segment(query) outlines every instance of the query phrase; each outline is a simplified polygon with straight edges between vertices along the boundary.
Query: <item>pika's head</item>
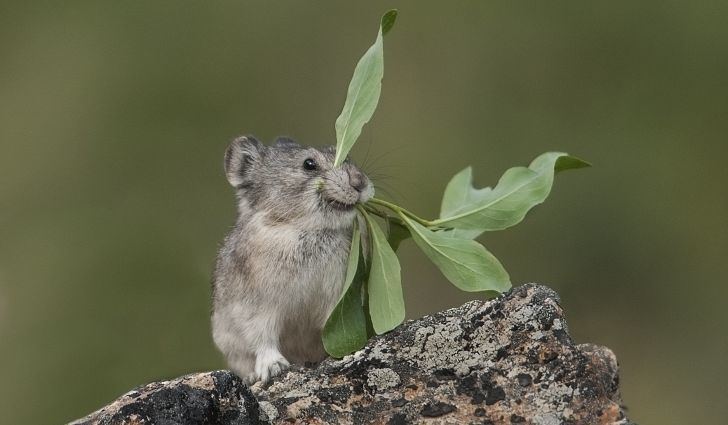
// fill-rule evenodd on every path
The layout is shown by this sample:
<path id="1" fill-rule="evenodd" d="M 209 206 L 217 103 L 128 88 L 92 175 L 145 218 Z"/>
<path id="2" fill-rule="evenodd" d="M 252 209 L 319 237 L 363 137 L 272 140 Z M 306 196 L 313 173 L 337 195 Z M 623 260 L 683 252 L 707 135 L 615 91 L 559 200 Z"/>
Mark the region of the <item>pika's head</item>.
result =
<path id="1" fill-rule="evenodd" d="M 280 138 L 271 146 L 266 146 L 251 136 L 242 136 L 232 141 L 225 154 L 224 165 L 227 178 L 231 185 L 237 189 L 240 214 L 261 213 L 269 224 L 297 223 L 306 228 L 340 228 L 350 226 L 355 216 L 355 205 L 368 201 L 374 195 L 374 189 L 368 177 L 355 165 L 347 159 L 340 167 L 334 167 L 335 149 L 331 147 L 320 149 L 302 146 L 290 139 Z"/>

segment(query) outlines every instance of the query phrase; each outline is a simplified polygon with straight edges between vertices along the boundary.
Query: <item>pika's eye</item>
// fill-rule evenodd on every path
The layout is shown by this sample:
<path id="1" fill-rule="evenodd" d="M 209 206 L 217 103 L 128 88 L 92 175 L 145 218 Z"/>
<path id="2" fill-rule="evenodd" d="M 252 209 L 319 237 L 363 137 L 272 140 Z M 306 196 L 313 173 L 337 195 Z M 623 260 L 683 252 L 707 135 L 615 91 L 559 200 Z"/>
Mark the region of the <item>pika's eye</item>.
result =
<path id="1" fill-rule="evenodd" d="M 307 158 L 303 163 L 303 168 L 308 171 L 312 171 L 317 169 L 318 167 L 314 159 L 310 158 Z"/>

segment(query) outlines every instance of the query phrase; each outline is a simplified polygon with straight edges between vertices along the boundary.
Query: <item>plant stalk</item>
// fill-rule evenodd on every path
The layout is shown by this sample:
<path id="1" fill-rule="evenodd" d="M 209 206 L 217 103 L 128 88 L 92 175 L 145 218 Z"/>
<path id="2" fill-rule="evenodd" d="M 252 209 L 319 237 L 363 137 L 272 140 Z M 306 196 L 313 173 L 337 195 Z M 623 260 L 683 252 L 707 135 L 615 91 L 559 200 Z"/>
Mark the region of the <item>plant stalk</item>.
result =
<path id="1" fill-rule="evenodd" d="M 435 226 L 434 222 L 424 219 L 405 209 L 395 204 L 377 198 L 373 198 L 366 202 L 372 204 L 381 206 L 386 208 L 394 212 L 399 214 L 403 214 L 416 221 L 420 224 L 426 227 L 431 227 Z"/>

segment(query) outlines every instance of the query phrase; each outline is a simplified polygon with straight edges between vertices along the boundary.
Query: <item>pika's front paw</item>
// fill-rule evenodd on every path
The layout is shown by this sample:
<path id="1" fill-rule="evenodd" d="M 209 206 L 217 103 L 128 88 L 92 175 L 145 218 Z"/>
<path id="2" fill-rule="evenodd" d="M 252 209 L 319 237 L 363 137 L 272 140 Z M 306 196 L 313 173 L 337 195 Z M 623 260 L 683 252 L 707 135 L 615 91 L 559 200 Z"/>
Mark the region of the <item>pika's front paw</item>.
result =
<path id="1" fill-rule="evenodd" d="M 289 366 L 289 362 L 276 350 L 267 350 L 258 354 L 256 357 L 255 371 L 256 379 L 264 383 L 268 382 L 272 378 L 278 375 Z"/>

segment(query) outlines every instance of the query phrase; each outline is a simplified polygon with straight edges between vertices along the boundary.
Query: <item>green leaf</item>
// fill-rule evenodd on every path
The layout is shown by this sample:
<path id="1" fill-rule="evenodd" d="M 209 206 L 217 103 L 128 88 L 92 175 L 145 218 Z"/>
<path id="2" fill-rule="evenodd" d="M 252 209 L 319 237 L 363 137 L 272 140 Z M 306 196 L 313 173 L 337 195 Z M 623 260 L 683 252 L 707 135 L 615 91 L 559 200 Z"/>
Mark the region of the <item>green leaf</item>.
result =
<path id="1" fill-rule="evenodd" d="M 340 358 L 364 347 L 368 339 L 367 330 L 367 320 L 362 302 L 362 279 L 357 279 L 348 288 L 325 324 L 323 331 L 323 342 L 326 352 L 333 357 Z"/>
<path id="2" fill-rule="evenodd" d="M 342 292 L 345 292 L 354 279 L 358 268 L 360 254 L 361 234 L 358 227 L 358 222 L 356 219 L 353 224 L 353 230 L 345 278 L 343 290 Z"/>
<path id="3" fill-rule="evenodd" d="M 492 190 L 488 187 L 480 189 L 475 189 L 472 185 L 472 167 L 469 166 L 458 173 L 452 178 L 446 187 L 442 200 L 440 217 L 446 217 L 450 216 L 463 206 L 471 204 Z M 473 239 L 480 235 L 482 231 L 478 229 L 450 229 L 445 235 L 458 238 Z"/>
<path id="4" fill-rule="evenodd" d="M 387 240 L 393 251 L 397 250 L 401 242 L 407 239 L 411 236 L 409 231 L 407 227 L 401 224 L 400 224 L 399 220 L 396 221 L 390 217 L 387 218 L 388 232 L 388 236 Z"/>
<path id="5" fill-rule="evenodd" d="M 371 318 L 371 313 L 369 307 L 369 301 L 368 292 L 367 279 L 364 279 L 362 287 L 363 299 L 363 306 L 365 314 L 366 320 L 366 327 L 367 337 L 371 338 L 377 335 L 374 330 Z"/>
<path id="6" fill-rule="evenodd" d="M 401 284 L 400 267 L 396 254 L 390 246 L 383 232 L 375 221 L 368 215 L 364 214 L 368 224 L 372 250 L 371 265 L 367 286 L 369 298 L 369 310 L 374 330 L 378 334 L 382 334 L 391 330 L 401 323 L 405 316 L 405 309 Z"/>
<path id="7" fill-rule="evenodd" d="M 565 155 L 558 158 L 554 167 L 555 172 L 559 172 L 571 169 L 576 169 L 588 167 L 592 167 L 592 164 L 579 158 L 567 155 Z M 538 160 L 538 158 L 532 162 L 531 166 L 533 166 Z M 542 154 L 539 158 L 544 157 Z M 545 161 L 545 158 L 542 160 Z M 547 162 L 544 164 L 548 164 Z"/>
<path id="8" fill-rule="evenodd" d="M 418 246 L 440 270 L 447 279 L 461 290 L 469 292 L 491 290 L 502 292 L 510 288 L 511 284 L 507 273 L 499 261 L 478 242 L 468 239 L 463 239 L 445 235 L 441 232 L 435 232 L 428 229 L 400 213 L 400 215 L 410 230 L 414 241 Z"/>
<path id="9" fill-rule="evenodd" d="M 327 353 L 333 357 L 340 358 L 361 348 L 365 345 L 368 339 L 365 311 L 362 302 L 362 286 L 365 276 L 364 263 L 360 258 L 360 233 L 355 222 L 343 291 L 343 295 L 326 322 L 322 334 L 323 345 Z"/>
<path id="10" fill-rule="evenodd" d="M 544 201 L 551 190 L 555 173 L 563 170 L 587 167 L 589 163 L 561 152 L 549 152 L 539 156 L 527 167 L 515 167 L 506 171 L 494 188 L 475 189 L 472 185 L 472 171 L 469 167 L 456 174 L 447 185 L 443 198 L 440 219 L 433 221 L 433 226 L 450 227 L 457 229 L 451 236 L 469 237 L 473 238 L 485 231 L 502 230 L 521 222 L 529 210 Z"/>
<path id="11" fill-rule="evenodd" d="M 442 200 L 440 217 L 446 217 L 451 216 L 464 205 L 470 204 L 479 198 L 484 196 L 492 190 L 488 187 L 481 189 L 475 189 L 472 185 L 472 167 L 469 166 L 453 176 L 447 185 Z"/>
<path id="12" fill-rule="evenodd" d="M 359 136 L 363 127 L 372 117 L 377 105 L 381 91 L 381 81 L 383 77 L 383 37 L 393 26 L 397 16 L 397 10 L 390 10 L 382 17 L 378 34 L 375 43 L 366 51 L 357 64 L 348 88 L 346 100 L 342 111 L 336 121 L 335 127 L 337 140 L 336 155 L 334 163 L 335 167 L 341 165 Z"/>

